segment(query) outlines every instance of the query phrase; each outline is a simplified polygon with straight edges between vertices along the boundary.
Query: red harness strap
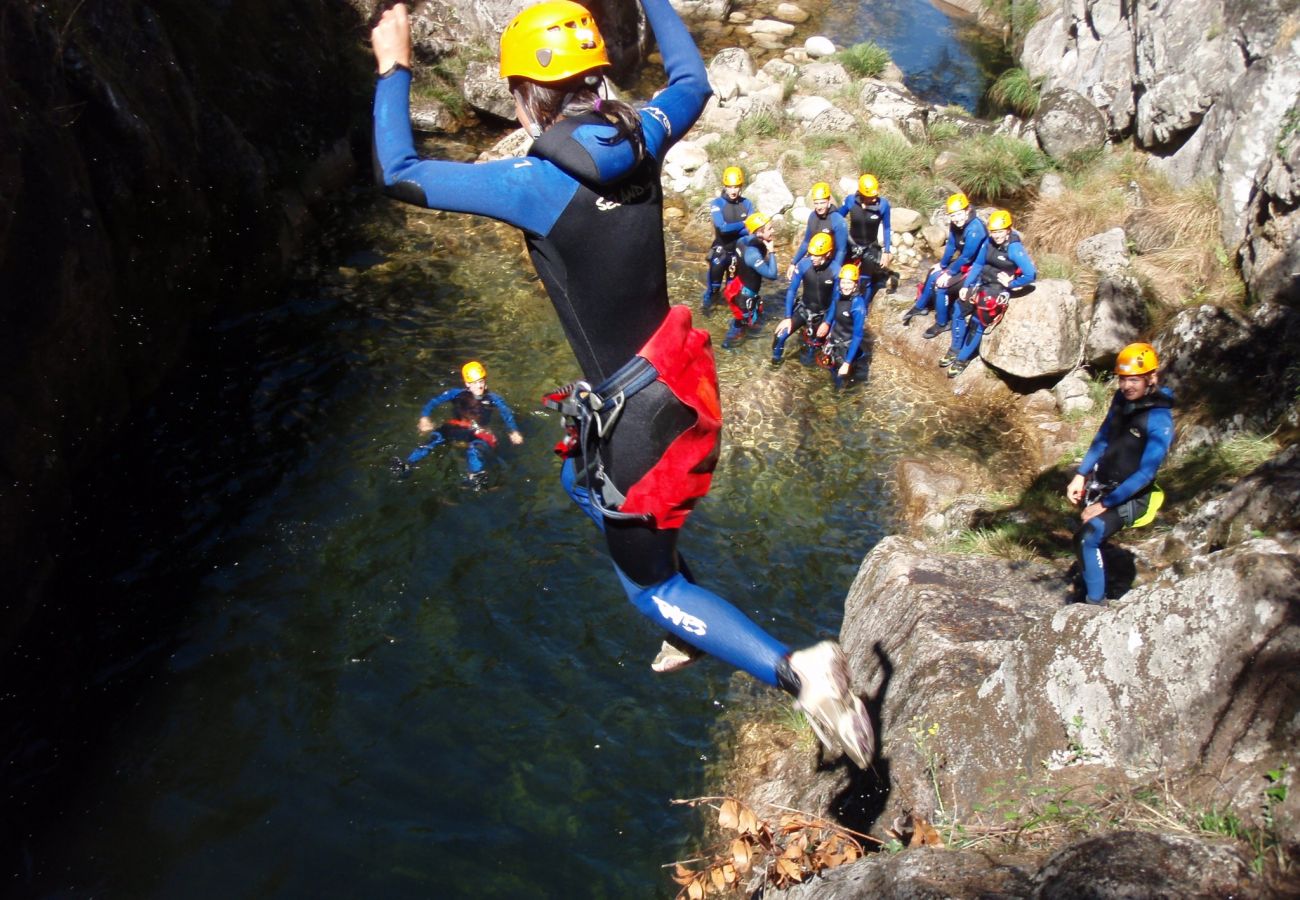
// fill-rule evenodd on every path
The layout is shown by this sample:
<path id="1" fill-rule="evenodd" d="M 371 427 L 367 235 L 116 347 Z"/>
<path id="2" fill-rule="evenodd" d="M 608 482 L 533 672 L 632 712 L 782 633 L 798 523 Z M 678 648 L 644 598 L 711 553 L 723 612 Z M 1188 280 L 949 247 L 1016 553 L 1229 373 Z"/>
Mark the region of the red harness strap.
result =
<path id="1" fill-rule="evenodd" d="M 659 379 L 677 399 L 696 413 L 696 424 L 675 438 L 655 465 L 626 492 L 626 499 L 619 509 L 626 513 L 651 515 L 657 528 L 678 528 L 683 524 L 698 499 L 707 494 L 718 458 L 721 411 L 715 363 L 708 330 L 691 328 L 691 312 L 687 306 L 673 306 L 657 331 L 637 354 L 652 364 L 659 373 Z"/>

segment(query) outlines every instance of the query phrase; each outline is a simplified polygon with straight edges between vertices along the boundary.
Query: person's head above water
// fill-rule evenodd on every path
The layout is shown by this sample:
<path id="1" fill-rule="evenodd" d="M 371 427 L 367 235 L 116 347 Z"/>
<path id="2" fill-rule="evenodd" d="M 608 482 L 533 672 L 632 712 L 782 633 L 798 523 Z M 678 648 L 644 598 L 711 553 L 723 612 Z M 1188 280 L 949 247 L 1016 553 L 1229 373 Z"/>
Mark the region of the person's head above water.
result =
<path id="1" fill-rule="evenodd" d="M 481 396 L 486 386 L 486 369 L 479 361 L 470 361 L 463 366 L 461 370 L 462 377 L 468 389 L 476 396 Z"/>

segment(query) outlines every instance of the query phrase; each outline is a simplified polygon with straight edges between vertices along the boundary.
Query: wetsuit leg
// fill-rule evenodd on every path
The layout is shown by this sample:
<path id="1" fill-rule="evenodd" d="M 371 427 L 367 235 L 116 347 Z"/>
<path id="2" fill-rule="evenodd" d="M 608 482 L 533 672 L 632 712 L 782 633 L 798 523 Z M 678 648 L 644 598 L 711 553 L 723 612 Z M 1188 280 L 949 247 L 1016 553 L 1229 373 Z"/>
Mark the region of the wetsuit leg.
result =
<path id="1" fill-rule="evenodd" d="M 1075 537 L 1076 550 L 1082 567 L 1082 575 L 1087 603 L 1100 604 L 1105 600 L 1105 590 L 1106 586 L 1103 556 L 1101 546 L 1112 535 L 1123 527 L 1123 523 L 1117 510 L 1109 509 L 1082 525 Z"/>
<path id="2" fill-rule="evenodd" d="M 702 299 L 703 307 L 707 309 L 712 305 L 713 297 L 723 286 L 722 282 L 726 272 L 727 250 L 726 246 L 714 244 L 711 249 L 709 258 L 706 288 Z"/>
<path id="3" fill-rule="evenodd" d="M 467 458 L 468 470 L 470 474 L 476 474 L 482 471 L 484 467 L 484 456 L 490 449 L 486 442 L 479 440 L 473 440 L 469 442 L 467 450 Z"/>
<path id="4" fill-rule="evenodd" d="M 446 441 L 444 437 L 439 431 L 432 432 L 428 441 L 414 449 L 408 457 L 406 462 L 412 465 L 426 458 L 432 450 Z"/>
<path id="5" fill-rule="evenodd" d="M 965 336 L 959 344 L 956 337 L 956 326 L 954 322 L 954 345 L 958 347 L 957 360 L 964 363 L 972 359 L 977 352 L 981 342 L 984 331 L 984 326 L 981 320 L 974 313 L 968 317 L 958 317 L 966 319 Z"/>
<path id="6" fill-rule="evenodd" d="M 591 506 L 587 488 L 578 482 L 573 460 L 567 460 L 562 470 L 562 479 L 569 494 L 602 527 L 615 568 L 630 600 L 640 612 L 681 640 L 748 673 L 763 682 L 798 692 L 798 682 L 789 675 L 788 649 L 723 598 L 692 583 L 689 572 L 675 550 L 680 529 L 661 529 L 644 520 L 600 520 Z M 675 399 L 663 384 L 655 383 L 631 399 L 602 454 L 606 467 L 617 486 L 629 487 L 653 467 L 674 438 L 695 423 L 695 413 Z"/>
<path id="7" fill-rule="evenodd" d="M 779 362 L 783 356 L 785 346 L 790 336 L 804 327 L 806 320 L 797 308 L 791 319 L 790 330 L 783 333 L 779 332 L 773 336 L 772 355 L 773 361 Z"/>
<path id="8" fill-rule="evenodd" d="M 966 339 L 966 335 L 969 325 L 970 317 L 962 314 L 960 308 L 952 319 L 950 354 L 959 355 Z"/>
<path id="9" fill-rule="evenodd" d="M 927 277 L 914 305 L 913 309 L 919 312 L 927 310 L 935 299 L 935 284 L 940 272 L 931 272 Z M 947 322 L 946 318 L 942 321 Z"/>

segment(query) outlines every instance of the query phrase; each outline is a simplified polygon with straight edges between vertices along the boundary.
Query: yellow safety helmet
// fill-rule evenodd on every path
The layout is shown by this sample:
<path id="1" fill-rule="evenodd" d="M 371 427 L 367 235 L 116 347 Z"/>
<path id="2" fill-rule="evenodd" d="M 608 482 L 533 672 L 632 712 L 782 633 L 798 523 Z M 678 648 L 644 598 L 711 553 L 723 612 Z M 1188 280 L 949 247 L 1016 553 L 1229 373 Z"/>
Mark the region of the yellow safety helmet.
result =
<path id="1" fill-rule="evenodd" d="M 729 166 L 724 171 L 722 177 L 722 184 L 727 187 L 742 186 L 745 182 L 745 177 L 742 169 L 736 166 Z"/>
<path id="2" fill-rule="evenodd" d="M 755 233 L 770 222 L 770 217 L 764 213 L 756 211 L 745 218 L 744 223 L 745 227 L 751 235 Z"/>
<path id="3" fill-rule="evenodd" d="M 811 199 L 815 201 L 817 200 L 830 199 L 832 195 L 831 188 L 828 182 L 818 182 L 813 185 L 810 192 Z"/>
<path id="4" fill-rule="evenodd" d="M 577 75 L 609 64 L 604 41 L 589 10 L 572 0 L 546 0 L 520 11 L 505 28 L 500 39 L 500 74 L 503 78 L 520 77 L 546 83 L 564 81 Z"/>
<path id="5" fill-rule="evenodd" d="M 1141 375 L 1153 372 L 1158 368 L 1158 358 L 1155 350 L 1150 344 L 1140 342 L 1130 344 L 1122 349 L 1117 358 L 1114 371 L 1116 375 L 1125 376 Z"/>
<path id="6" fill-rule="evenodd" d="M 479 361 L 470 361 L 463 366 L 461 370 L 462 377 L 466 385 L 486 378 L 486 369 Z"/>
<path id="7" fill-rule="evenodd" d="M 834 241 L 831 235 L 824 232 L 819 232 L 810 239 L 807 250 L 808 255 L 823 255 L 831 253 L 834 248 Z"/>
<path id="8" fill-rule="evenodd" d="M 949 214 L 968 209 L 969 205 L 969 201 L 966 195 L 960 191 L 949 196 L 946 202 L 946 209 Z"/>
<path id="9" fill-rule="evenodd" d="M 1006 210 L 996 210 L 990 216 L 988 223 L 988 229 L 991 231 L 1006 230 L 1011 228 L 1012 224 L 1011 214 Z"/>
<path id="10" fill-rule="evenodd" d="M 863 174 L 858 181 L 858 192 L 865 197 L 873 198 L 879 196 L 879 184 L 877 178 L 871 174 Z"/>
<path id="11" fill-rule="evenodd" d="M 860 272 L 858 266 L 851 264 L 846 264 L 839 270 L 838 277 L 840 280 L 847 279 L 857 282 L 859 278 Z"/>

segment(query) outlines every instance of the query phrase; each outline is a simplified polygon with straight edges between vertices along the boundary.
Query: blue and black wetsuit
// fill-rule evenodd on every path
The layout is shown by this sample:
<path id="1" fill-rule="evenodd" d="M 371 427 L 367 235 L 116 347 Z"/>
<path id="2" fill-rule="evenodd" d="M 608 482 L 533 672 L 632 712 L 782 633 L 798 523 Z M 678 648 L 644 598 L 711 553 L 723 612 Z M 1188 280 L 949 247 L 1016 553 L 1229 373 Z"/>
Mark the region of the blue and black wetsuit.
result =
<path id="1" fill-rule="evenodd" d="M 834 244 L 832 264 L 836 272 L 843 264 L 848 248 L 848 232 L 844 217 L 835 208 L 829 208 L 824 216 L 814 211 L 809 215 L 803 239 L 792 259 L 791 265 L 796 265 L 806 257 L 809 243 L 815 234 L 826 233 L 832 237 Z"/>
<path id="2" fill-rule="evenodd" d="M 733 315 L 733 321 L 724 339 L 723 348 L 730 347 L 742 333 L 745 327 L 759 324 L 762 316 L 761 286 L 764 279 L 773 280 L 778 276 L 778 267 L 775 255 L 770 245 L 757 235 L 745 235 L 737 243 L 735 252 L 738 258 L 736 273 L 741 283 L 740 293 L 729 301 Z"/>
<path id="3" fill-rule="evenodd" d="M 977 353 L 986 325 L 982 317 L 976 314 L 976 307 L 981 291 L 995 297 L 1004 293 L 1008 294 L 1031 284 L 1036 279 L 1036 269 L 1021 241 L 1019 233 L 1012 231 L 1006 244 L 1000 247 L 990 239 L 983 243 L 965 279 L 968 289 L 966 299 L 959 301 L 959 309 L 953 321 L 951 350 L 957 362 L 965 364 Z M 1011 281 L 1005 285 L 997 278 L 1001 274 L 1011 275 Z"/>
<path id="4" fill-rule="evenodd" d="M 672 328 L 677 345 L 688 347 L 657 380 L 627 399 L 617 426 L 598 443 L 606 477 L 629 497 L 648 483 L 648 508 L 664 514 L 629 520 L 604 517 L 593 504 L 588 476 L 567 459 L 561 474 L 567 490 L 603 531 L 620 579 L 635 607 L 671 634 L 767 683 L 797 691 L 786 660 L 789 650 L 725 600 L 689 581 L 676 551 L 678 528 L 700 492 L 705 491 L 717 457 L 716 375 L 691 382 L 700 396 L 676 394 L 665 381 L 683 370 L 713 373 L 706 332 L 690 329 L 685 307 L 669 308 L 662 221 L 661 161 L 669 148 L 694 123 L 710 93 L 706 71 L 689 33 L 667 0 L 642 0 L 662 55 L 669 85 L 639 112 L 646 153 L 642 159 L 601 115 L 594 113 L 556 121 L 534 144 L 527 157 L 472 164 L 419 159 L 414 150 L 409 121 L 410 72 L 400 68 L 378 82 L 375 104 L 375 141 L 384 184 L 392 195 L 417 205 L 489 216 L 519 227 L 586 381 L 598 386 Z M 707 416 L 713 420 L 711 440 L 693 442 L 708 449 L 692 465 L 666 472 L 660 466 L 681 442 L 702 428 Z M 686 484 L 692 492 L 664 501 L 664 495 Z"/>
<path id="5" fill-rule="evenodd" d="M 860 289 L 868 302 L 891 273 L 881 265 L 882 254 L 891 253 L 891 205 L 885 197 L 868 198 L 854 192 L 845 202 L 838 212 L 846 221 L 848 237 L 848 248 L 844 261 L 860 266 Z"/>
<path id="6" fill-rule="evenodd" d="M 443 392 L 428 401 L 421 411 L 421 418 L 429 418 L 435 409 L 445 403 L 452 403 L 453 417 L 431 433 L 428 440 L 416 448 L 405 461 L 412 465 L 424 459 L 435 448 L 445 442 L 466 442 L 468 471 L 474 475 L 482 471 L 484 453 L 496 447 L 496 438 L 488 426 L 494 410 L 499 411 L 509 432 L 518 432 L 517 423 L 510 408 L 498 394 L 488 391 L 478 398 L 468 389 L 454 388 Z"/>
<path id="7" fill-rule="evenodd" d="M 1075 538 L 1088 603 L 1101 603 L 1105 598 L 1105 573 L 1101 545 L 1114 533 L 1142 518 L 1151 502 L 1157 470 L 1168 454 L 1174 435 L 1172 411 L 1175 396 L 1168 387 L 1160 387 L 1132 403 L 1117 391 L 1105 418 L 1077 471 L 1090 481 L 1087 502 L 1100 502 L 1106 511 L 1084 523 Z"/>
<path id="8" fill-rule="evenodd" d="M 954 224 L 950 224 L 946 245 L 938 269 L 930 273 L 919 292 L 913 311 L 922 312 L 935 302 L 936 324 L 940 330 L 947 326 L 953 305 L 969 269 L 987 238 L 987 228 L 982 220 L 972 213 L 963 227 L 959 228 Z M 947 274 L 950 280 L 939 301 L 935 300 L 936 282 L 941 274 Z"/>
<path id="9" fill-rule="evenodd" d="M 754 212 L 753 203 L 743 196 L 732 201 L 723 194 L 713 199 L 710 204 L 711 219 L 714 229 L 714 237 L 709 256 L 708 280 L 703 298 L 705 308 L 711 306 L 715 293 L 722 288 L 725 275 L 732 261 L 737 241 L 747 233 L 744 224 L 745 218 Z"/>
<path id="10" fill-rule="evenodd" d="M 812 257 L 807 256 L 796 265 L 796 270 L 786 294 L 784 318 L 791 319 L 790 330 L 774 334 L 772 352 L 774 361 L 780 362 L 788 338 L 805 326 L 815 329 L 824 318 L 838 289 L 838 281 L 835 270 L 828 257 L 822 266 L 815 265 Z M 801 285 L 802 297 L 796 300 Z"/>
<path id="11" fill-rule="evenodd" d="M 858 290 L 849 296 L 843 295 L 837 282 L 834 291 L 831 308 L 827 320 L 831 324 L 823 350 L 834 382 L 840 384 L 838 369 L 843 363 L 853 364 L 863 355 L 862 346 L 869 307 L 867 299 Z"/>

